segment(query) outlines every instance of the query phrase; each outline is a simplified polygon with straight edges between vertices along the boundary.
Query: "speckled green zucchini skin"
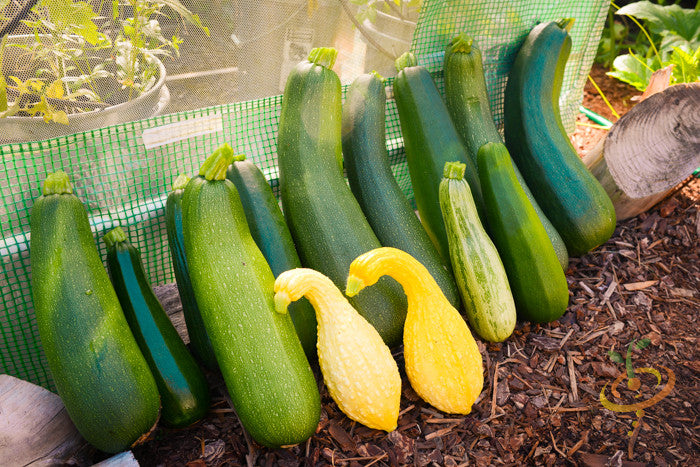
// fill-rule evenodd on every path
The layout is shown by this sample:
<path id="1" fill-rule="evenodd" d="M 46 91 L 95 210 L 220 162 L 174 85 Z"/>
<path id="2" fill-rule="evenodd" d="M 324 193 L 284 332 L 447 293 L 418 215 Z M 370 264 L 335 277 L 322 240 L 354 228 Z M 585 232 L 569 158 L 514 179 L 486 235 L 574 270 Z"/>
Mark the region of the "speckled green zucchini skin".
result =
<path id="1" fill-rule="evenodd" d="M 303 442 L 315 432 L 320 416 L 320 397 L 315 380 L 289 315 L 276 313 L 274 306 L 274 275 L 250 234 L 241 202 L 233 184 L 225 178 L 226 169 L 232 160 L 232 150 L 226 145 L 211 156 L 220 157 L 215 176 L 209 175 L 206 168 L 210 157 L 200 171 L 201 175 L 191 179 L 183 195 L 183 222 L 185 246 L 193 288 L 202 316 L 230 396 L 242 425 L 258 443 L 268 447 L 278 447 Z M 222 160 L 222 153 L 229 154 L 227 160 Z"/>
<path id="2" fill-rule="evenodd" d="M 44 184 L 44 194 L 36 200 L 31 212 L 30 258 L 32 271 L 32 293 L 39 334 L 54 383 L 71 419 L 86 440 L 100 450 L 111 453 L 127 449 L 152 428 L 158 420 L 160 403 L 156 383 L 127 323 L 112 285 L 98 253 L 84 206 L 73 193 L 66 174 L 58 172 L 48 176 Z"/>
<path id="3" fill-rule="evenodd" d="M 478 150 L 478 166 L 484 195 L 492 240 L 497 248 L 506 271 L 519 318 L 535 322 L 550 322 L 559 318 L 565 311 L 568 304 L 568 284 L 553 247 L 538 217 L 516 178 L 508 151 L 502 143 L 487 143 Z"/>
<path id="4" fill-rule="evenodd" d="M 476 166 L 469 157 L 430 73 L 422 66 L 415 64 L 415 58 L 409 55 L 406 66 L 401 60 L 403 56 L 397 59 L 397 68 L 401 67 L 393 83 L 393 91 L 398 111 L 413 192 L 421 221 L 443 258 L 449 261 L 449 247 L 440 208 L 438 189 L 446 162 L 458 161 L 466 165 L 466 178 L 470 186 L 479 214 L 483 219 L 483 202 Z"/>
<path id="5" fill-rule="evenodd" d="M 488 142 L 499 143 L 503 142 L 494 122 L 487 93 L 481 52 L 466 34 L 462 33 L 454 37 L 446 49 L 444 60 L 445 101 L 456 128 L 465 144 L 468 154 L 476 166 L 479 147 Z M 542 210 L 528 187 L 517 166 L 513 163 L 513 168 L 520 184 L 540 219 L 553 245 L 560 263 L 565 271 L 568 267 L 568 254 L 566 246 L 561 237 Z"/>
<path id="6" fill-rule="evenodd" d="M 251 161 L 238 154 L 227 170 L 227 178 L 234 183 L 242 203 L 251 235 L 267 261 L 275 277 L 285 271 L 301 267 L 301 263 L 288 227 L 272 190 L 262 171 Z M 306 298 L 291 303 L 288 309 L 297 333 L 308 359 L 314 361 L 317 357 L 316 344 L 317 324 L 314 309 Z"/>
<path id="7" fill-rule="evenodd" d="M 189 276 L 189 270 L 184 248 L 184 240 L 182 222 L 182 196 L 189 177 L 181 176 L 176 179 L 166 201 L 165 214 L 166 229 L 176 283 L 181 301 L 182 307 L 191 347 L 193 353 L 202 364 L 211 370 L 218 370 L 218 365 L 196 301 Z"/>
<path id="8" fill-rule="evenodd" d="M 126 240 L 125 232 L 118 227 L 102 237 L 107 245 L 107 263 L 110 276 L 128 323 L 156 381 L 161 398 L 162 409 L 161 420 L 170 427 L 182 427 L 190 425 L 203 418 L 209 409 L 210 401 L 209 387 L 204 375 L 173 325 L 151 287 L 144 270 L 139 251 Z"/>
<path id="9" fill-rule="evenodd" d="M 354 80 L 348 90 L 343 107 L 342 126 L 342 137 L 344 160 L 350 186 L 367 219 L 382 245 L 398 248 L 410 254 L 427 268 L 453 306 L 460 308 L 459 291 L 450 271 L 449 262 L 442 259 L 393 176 L 386 147 L 385 128 L 385 117 L 386 95 L 383 81 L 375 74 L 363 74 Z"/>
<path id="10" fill-rule="evenodd" d="M 288 77 L 283 98 L 278 135 L 278 163 L 280 174 L 280 192 L 284 215 L 304 266 L 317 270 L 331 279 L 340 289 L 344 291 L 349 265 L 356 257 L 381 245 L 346 182 L 338 161 L 342 157 L 341 126 L 341 87 L 339 77 L 327 66 L 306 59 L 293 68 Z M 407 310 L 407 302 L 400 285 L 390 277 L 384 277 L 377 284 L 349 300 L 355 309 L 375 327 L 387 345 L 394 348 L 402 343 L 403 327 Z"/>
<path id="11" fill-rule="evenodd" d="M 616 219 L 613 204 L 604 189 L 582 162 L 566 133 L 561 120 L 559 105 L 559 97 L 566 63 L 571 47 L 571 39 L 566 29 L 572 22 L 565 21 L 542 23 L 533 28 L 520 48 L 508 77 L 504 101 L 505 142 L 513 158 L 542 209 L 563 239 L 571 256 L 579 256 L 602 244 L 610 238 L 615 229 Z"/>
<path id="12" fill-rule="evenodd" d="M 508 338 L 513 332 L 517 319 L 516 308 L 505 269 L 495 246 L 484 229 L 478 216 L 468 183 L 463 179 L 464 165 L 457 162 L 446 163 L 443 179 L 439 186 L 440 205 L 447 232 L 453 269 L 465 308 L 465 313 L 472 328 L 481 338 L 493 342 L 500 342 Z"/>

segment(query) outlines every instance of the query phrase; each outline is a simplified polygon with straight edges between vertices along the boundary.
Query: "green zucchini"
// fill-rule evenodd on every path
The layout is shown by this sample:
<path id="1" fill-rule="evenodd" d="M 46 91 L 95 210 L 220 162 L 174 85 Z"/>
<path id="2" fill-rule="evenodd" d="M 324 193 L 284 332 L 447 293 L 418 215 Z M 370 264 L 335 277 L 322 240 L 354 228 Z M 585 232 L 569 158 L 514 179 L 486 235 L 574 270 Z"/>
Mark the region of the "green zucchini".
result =
<path id="1" fill-rule="evenodd" d="M 133 445 L 157 423 L 160 405 L 157 386 L 146 361 L 130 330 L 96 247 L 85 208 L 73 192 L 68 176 L 61 170 L 48 176 L 43 185 L 43 194 L 34 202 L 30 219 L 31 236 L 30 245 L 31 280 L 34 309 L 42 345 L 56 388 L 72 421 L 85 439 L 96 448 L 111 453 L 121 451 Z"/>
<path id="2" fill-rule="evenodd" d="M 448 110 L 473 162 L 477 165 L 477 154 L 480 147 L 487 142 L 502 143 L 502 138 L 497 129 L 493 119 L 486 87 L 481 52 L 464 32 L 454 37 L 446 49 L 444 60 L 445 100 Z M 515 163 L 513 163 L 513 168 L 520 184 L 542 223 L 553 245 L 563 269 L 566 270 L 568 266 L 568 253 L 562 238 L 541 209 L 527 185 Z"/>
<path id="3" fill-rule="evenodd" d="M 411 182 L 417 207 L 422 223 L 444 259 L 449 262 L 449 248 L 439 202 L 439 185 L 442 178 L 445 162 L 458 161 L 466 165 L 465 177 L 469 184 L 474 197 L 479 214 L 483 219 L 483 201 L 476 167 L 468 155 L 430 73 L 422 66 L 418 65 L 415 57 L 411 52 L 407 52 L 396 60 L 397 75 L 393 83 L 393 92 L 397 107 Z"/>
<path id="4" fill-rule="evenodd" d="M 182 220 L 182 197 L 184 189 L 190 178 L 185 175 L 179 175 L 173 183 L 172 190 L 167 197 L 165 211 L 165 219 L 167 236 L 178 292 L 180 297 L 191 348 L 195 356 L 209 369 L 214 370 L 218 368 L 215 356 L 208 336 L 192 289 L 187 260 L 185 256 Z"/>
<path id="5" fill-rule="evenodd" d="M 393 176 L 386 147 L 385 128 L 385 113 L 386 97 L 383 79 L 376 74 L 363 74 L 354 80 L 347 92 L 342 115 L 342 142 L 345 165 L 350 186 L 367 219 L 382 245 L 398 248 L 410 254 L 427 268 L 451 304 L 459 309 L 459 291 L 450 271 L 449 262 L 442 259 Z"/>
<path id="6" fill-rule="evenodd" d="M 227 144 L 214 152 L 203 164 L 198 175 L 188 183 L 182 198 L 185 248 L 194 292 L 221 371 L 236 412 L 243 426 L 258 443 L 268 447 L 277 447 L 296 444 L 308 439 L 315 431 L 320 417 L 320 397 L 314 376 L 289 316 L 276 313 L 274 305 L 274 277 L 268 264 L 251 236 L 241 202 L 233 183 L 226 179 L 226 171 L 233 158 L 232 148 Z"/>
<path id="7" fill-rule="evenodd" d="M 508 77 L 504 101 L 505 143 L 544 212 L 564 240 L 570 255 L 579 256 L 604 243 L 610 238 L 615 229 L 616 219 L 612 202 L 601 185 L 582 162 L 567 135 L 562 124 L 558 103 L 566 63 L 571 47 L 571 39 L 567 30 L 574 20 L 538 24 L 532 29 L 519 50 Z"/>
<path id="8" fill-rule="evenodd" d="M 381 246 L 347 184 L 337 161 L 342 156 L 341 141 L 341 85 L 338 77 L 331 69 L 337 53 L 333 48 L 313 49 L 307 60 L 301 62 L 293 68 L 288 77 L 283 97 L 277 145 L 280 180 L 280 191 L 283 211 L 303 265 L 325 274 L 343 291 L 350 263 L 361 254 Z M 401 345 L 407 306 L 405 296 L 399 284 L 389 277 L 380 280 L 378 284 L 350 300 L 359 313 L 372 324 L 390 347 Z"/>
<path id="9" fill-rule="evenodd" d="M 439 187 L 440 205 L 446 228 L 454 274 L 465 306 L 466 315 L 473 330 L 483 339 L 493 342 L 500 342 L 508 338 L 514 330 L 517 318 L 515 305 L 506 273 L 496 248 L 481 224 L 468 183 L 464 179 L 465 164 L 457 162 L 449 162 L 445 164 L 444 175 Z"/>
<path id="10" fill-rule="evenodd" d="M 209 387 L 204 375 L 185 345 L 152 289 L 145 272 L 139 251 L 127 241 L 126 233 L 119 226 L 105 234 L 103 240 L 107 247 L 107 262 L 109 274 L 130 328 L 154 376 L 161 398 L 161 419 L 167 425 L 174 427 L 182 427 L 190 425 L 204 417 L 210 405 Z"/>
<path id="11" fill-rule="evenodd" d="M 267 261 L 276 279 L 284 271 L 301 267 L 301 262 L 282 212 L 268 182 L 260 169 L 243 155 L 237 155 L 227 170 L 227 178 L 235 185 L 242 203 L 251 235 Z M 291 304 L 288 309 L 303 348 L 309 360 L 317 359 L 316 344 L 316 334 L 317 326 L 314 309 L 305 298 Z"/>
<path id="12" fill-rule="evenodd" d="M 569 298 L 567 281 L 553 247 L 541 222 L 517 180 L 510 157 L 506 148 L 502 143 L 487 143 L 478 150 L 477 160 L 491 234 L 506 271 L 519 318 L 535 322 L 550 322 L 556 320 L 565 312 Z"/>

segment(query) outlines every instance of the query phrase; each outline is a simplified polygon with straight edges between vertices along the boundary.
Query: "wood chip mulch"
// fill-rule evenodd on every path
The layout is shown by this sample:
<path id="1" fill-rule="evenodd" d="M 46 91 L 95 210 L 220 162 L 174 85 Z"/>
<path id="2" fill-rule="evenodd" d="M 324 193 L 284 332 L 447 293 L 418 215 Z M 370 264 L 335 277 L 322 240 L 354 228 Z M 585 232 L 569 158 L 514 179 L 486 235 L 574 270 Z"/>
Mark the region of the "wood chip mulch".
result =
<path id="1" fill-rule="evenodd" d="M 441 413 L 418 398 L 404 378 L 399 428 L 389 434 L 354 423 L 341 413 L 321 383 L 322 415 L 316 434 L 303 445 L 273 450 L 259 446 L 243 432 L 219 374 L 209 374 L 214 404 L 206 419 L 189 428 L 180 430 L 157 429 L 152 440 L 133 450 L 141 465 L 227 466 L 232 465 L 448 466 L 465 465 L 583 465 L 588 466 L 699 465 L 700 364 L 697 339 L 700 305 L 700 266 L 699 257 L 700 219 L 700 179 L 690 178 L 672 196 L 652 210 L 619 224 L 610 241 L 583 257 L 571 259 L 567 275 L 571 297 L 568 310 L 560 320 L 543 326 L 519 323 L 513 336 L 501 344 L 480 343 L 485 369 L 485 387 L 469 416 L 454 416 Z M 605 397 L 619 404 L 637 404 L 662 391 L 672 373 L 676 383 L 669 395 L 640 412 L 610 411 L 601 404 L 600 393 L 605 388 Z M 648 346 L 642 349 L 632 344 L 631 364 L 641 385 L 638 390 L 628 389 L 626 375 L 616 389 L 617 397 L 610 392 L 614 380 L 625 373 L 625 362 L 615 362 L 607 352 L 615 351 L 625 359 L 629 344 L 648 339 Z M 403 372 L 403 359 L 399 348 L 395 355 Z M 645 368 L 658 370 L 660 380 L 651 372 Z"/>

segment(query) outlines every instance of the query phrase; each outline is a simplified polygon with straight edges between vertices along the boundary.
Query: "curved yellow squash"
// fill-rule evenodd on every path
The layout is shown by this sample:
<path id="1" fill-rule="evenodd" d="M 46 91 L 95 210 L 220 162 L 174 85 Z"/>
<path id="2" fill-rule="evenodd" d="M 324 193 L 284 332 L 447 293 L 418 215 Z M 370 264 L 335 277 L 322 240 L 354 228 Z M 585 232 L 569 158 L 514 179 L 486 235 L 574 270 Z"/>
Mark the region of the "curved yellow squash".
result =
<path id="1" fill-rule="evenodd" d="M 408 310 L 404 330 L 404 356 L 407 376 L 413 388 L 420 397 L 438 409 L 448 413 L 467 414 L 483 388 L 483 362 L 476 343 L 465 321 L 456 309 L 451 305 L 425 267 L 410 255 L 398 249 L 385 247 L 372 250 L 358 257 L 351 263 L 347 284 L 346 295 L 355 296 L 363 287 L 373 285 L 382 275 L 389 275 L 402 285 L 407 296 Z"/>
<path id="2" fill-rule="evenodd" d="M 311 269 L 298 268 L 281 273 L 275 281 L 275 305 L 278 312 L 285 312 L 290 303 L 305 296 L 313 306 L 316 312 L 318 327 L 317 347 L 320 367 L 326 385 L 332 398 L 348 417 L 370 428 L 391 431 L 397 427 L 401 392 L 401 379 L 397 365 L 388 348 L 377 331 L 353 308 L 331 280 L 321 273 Z"/>

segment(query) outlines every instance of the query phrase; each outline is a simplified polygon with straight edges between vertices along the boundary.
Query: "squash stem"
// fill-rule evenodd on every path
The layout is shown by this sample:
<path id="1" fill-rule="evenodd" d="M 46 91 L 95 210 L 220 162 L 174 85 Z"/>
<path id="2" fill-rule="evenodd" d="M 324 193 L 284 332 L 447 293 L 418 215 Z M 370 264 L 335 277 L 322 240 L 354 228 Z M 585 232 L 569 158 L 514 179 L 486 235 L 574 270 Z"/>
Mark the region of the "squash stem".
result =
<path id="1" fill-rule="evenodd" d="M 444 167 L 443 176 L 445 178 L 455 180 L 460 180 L 464 178 L 466 166 L 465 164 L 457 161 L 452 162 L 446 162 Z"/>
<path id="2" fill-rule="evenodd" d="M 48 175 L 43 184 L 42 193 L 45 196 L 56 194 L 73 194 L 73 188 L 68 176 L 63 170 L 59 170 Z"/>
<path id="3" fill-rule="evenodd" d="M 451 43 L 451 51 L 457 53 L 470 53 L 472 49 L 473 39 L 463 32 L 461 32 L 452 39 Z"/>
<path id="4" fill-rule="evenodd" d="M 204 162 L 199 171 L 199 175 L 210 181 L 214 180 L 221 181 L 225 179 L 228 166 L 231 164 L 233 157 L 233 151 L 231 147 L 228 143 L 226 143 L 214 151 Z"/>
<path id="5" fill-rule="evenodd" d="M 190 177 L 184 174 L 179 174 L 173 182 L 172 186 L 172 190 L 177 190 L 184 189 L 189 181 L 190 181 Z"/>
<path id="6" fill-rule="evenodd" d="M 352 274 L 348 276 L 345 293 L 348 297 L 352 297 L 357 295 L 365 286 L 363 280 L 356 276 Z"/>
<path id="7" fill-rule="evenodd" d="M 274 296 L 275 310 L 279 313 L 286 313 L 291 300 L 287 292 L 283 290 L 279 290 L 281 291 L 276 292 Z"/>
<path id="8" fill-rule="evenodd" d="M 564 29 L 568 32 L 570 32 L 574 24 L 575 20 L 575 18 L 562 18 L 557 21 L 557 25 L 558 24 L 560 28 Z"/>
<path id="9" fill-rule="evenodd" d="M 233 155 L 233 162 L 243 161 L 246 160 L 246 155 L 244 154 Z"/>
<path id="10" fill-rule="evenodd" d="M 398 57 L 395 61 L 395 65 L 397 72 L 401 71 L 405 68 L 410 67 L 417 66 L 417 60 L 415 56 L 412 52 L 406 52 Z"/>
<path id="11" fill-rule="evenodd" d="M 373 70 L 369 73 L 372 75 L 377 78 L 383 83 L 385 83 L 386 79 L 386 78 L 381 75 L 380 73 L 375 70 Z"/>
<path id="12" fill-rule="evenodd" d="M 127 241 L 127 236 L 123 229 L 119 225 L 107 233 L 102 238 L 106 245 L 108 249 L 112 248 L 115 245 Z"/>
<path id="13" fill-rule="evenodd" d="M 317 65 L 322 66 L 328 69 L 332 69 L 334 65 L 338 53 L 336 49 L 328 47 L 318 47 L 311 50 L 308 57 L 308 61 Z"/>

